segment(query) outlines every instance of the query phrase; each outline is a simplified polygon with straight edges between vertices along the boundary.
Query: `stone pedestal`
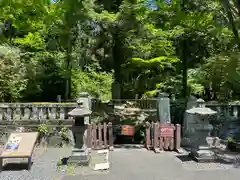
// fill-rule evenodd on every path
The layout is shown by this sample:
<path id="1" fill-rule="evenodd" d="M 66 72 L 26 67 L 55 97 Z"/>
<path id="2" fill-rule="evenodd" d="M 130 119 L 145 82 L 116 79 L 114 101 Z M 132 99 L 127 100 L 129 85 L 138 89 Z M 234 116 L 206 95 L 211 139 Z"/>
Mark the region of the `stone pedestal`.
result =
<path id="1" fill-rule="evenodd" d="M 72 164 L 76 164 L 82 166 L 80 165 L 84 166 L 88 166 L 89 164 L 90 158 L 90 154 L 88 149 L 87 148 L 81 149 L 74 148 L 73 150 L 72 148 L 72 153 L 70 157 L 69 158 L 68 163 Z"/>
<path id="2" fill-rule="evenodd" d="M 88 165 L 89 163 L 90 157 L 90 153 L 86 145 L 87 133 L 87 128 L 85 125 L 81 126 L 76 126 L 76 122 L 72 129 L 75 144 L 73 150 L 72 148 L 72 153 L 70 157 L 69 158 L 68 163 L 73 163 L 79 165 Z M 82 122 L 84 121 L 75 120 L 75 121 Z"/>
<path id="3" fill-rule="evenodd" d="M 200 120 L 196 121 L 195 128 L 193 125 L 192 128 L 192 133 L 190 137 L 189 137 L 191 144 L 192 142 L 190 156 L 192 156 L 196 161 L 201 162 L 209 162 L 214 160 L 215 156 L 214 157 L 214 152 L 211 151 L 210 146 L 210 145 L 207 140 L 210 132 L 212 129 L 213 128 L 211 124 L 209 124 L 209 121 L 205 119 L 206 120 Z"/>

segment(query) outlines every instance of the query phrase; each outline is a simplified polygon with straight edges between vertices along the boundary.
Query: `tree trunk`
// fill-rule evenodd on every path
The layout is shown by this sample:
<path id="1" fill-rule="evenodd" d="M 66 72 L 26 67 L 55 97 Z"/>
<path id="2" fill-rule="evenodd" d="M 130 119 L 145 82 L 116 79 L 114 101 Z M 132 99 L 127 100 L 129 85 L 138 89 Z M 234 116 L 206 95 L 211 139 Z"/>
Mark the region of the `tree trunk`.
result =
<path id="1" fill-rule="evenodd" d="M 117 33 L 113 33 L 113 43 L 114 41 L 113 50 L 113 57 L 112 55 L 113 60 L 114 76 L 114 80 L 112 88 L 112 98 L 115 99 L 121 99 L 121 84 L 122 80 L 121 75 L 121 63 L 122 65 L 121 56 L 121 43 L 120 41 Z"/>
<path id="2" fill-rule="evenodd" d="M 65 100 L 68 100 L 70 98 L 71 90 L 71 73 L 72 67 L 71 62 L 71 58 L 72 48 L 71 39 L 69 36 L 68 43 L 68 44 L 66 52 L 66 65 L 67 75 L 66 80 L 65 95 Z"/>
<path id="3" fill-rule="evenodd" d="M 239 49 L 240 49 L 240 40 L 237 28 L 236 28 L 233 17 L 233 14 L 232 14 L 230 5 L 229 0 L 222 0 L 222 4 L 225 9 L 226 10 L 228 19 L 232 29 L 233 35 L 234 33 L 235 40 L 237 44 Z"/>

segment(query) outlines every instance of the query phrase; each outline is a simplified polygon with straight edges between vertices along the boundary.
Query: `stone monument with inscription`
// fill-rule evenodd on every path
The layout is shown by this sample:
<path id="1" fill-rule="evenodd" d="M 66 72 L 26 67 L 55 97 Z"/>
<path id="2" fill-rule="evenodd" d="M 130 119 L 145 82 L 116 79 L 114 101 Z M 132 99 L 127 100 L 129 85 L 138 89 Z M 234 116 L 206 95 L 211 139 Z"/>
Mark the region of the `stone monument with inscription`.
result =
<path id="1" fill-rule="evenodd" d="M 194 123 L 192 120 L 191 124 L 188 124 L 188 136 L 190 140 L 191 144 L 190 154 L 196 161 L 201 162 L 211 161 L 215 159 L 214 155 L 213 150 L 212 152 L 210 148 L 210 144 L 208 141 L 210 134 L 210 133 L 213 128 L 213 127 L 209 122 L 209 116 L 216 114 L 217 112 L 212 110 L 212 109 L 205 107 L 205 103 L 203 99 L 198 99 L 197 102 L 197 107 L 194 107 L 186 111 L 188 113 L 192 115 L 194 115 Z"/>
<path id="2" fill-rule="evenodd" d="M 170 100 L 168 96 L 170 96 L 166 93 L 160 93 L 158 98 L 159 98 L 157 103 L 158 116 L 160 123 L 165 124 L 171 123 L 170 106 Z"/>
<path id="3" fill-rule="evenodd" d="M 90 153 L 86 143 L 87 143 L 87 125 L 89 124 L 91 112 L 90 107 L 90 99 L 88 93 L 81 93 L 80 96 L 77 101 L 77 107 L 68 113 L 68 115 L 73 117 L 74 119 L 74 123 L 72 129 L 74 140 L 74 148 L 72 149 L 72 153 L 68 160 L 68 163 L 73 163 L 79 165 L 88 165 L 89 163 L 90 157 Z"/>

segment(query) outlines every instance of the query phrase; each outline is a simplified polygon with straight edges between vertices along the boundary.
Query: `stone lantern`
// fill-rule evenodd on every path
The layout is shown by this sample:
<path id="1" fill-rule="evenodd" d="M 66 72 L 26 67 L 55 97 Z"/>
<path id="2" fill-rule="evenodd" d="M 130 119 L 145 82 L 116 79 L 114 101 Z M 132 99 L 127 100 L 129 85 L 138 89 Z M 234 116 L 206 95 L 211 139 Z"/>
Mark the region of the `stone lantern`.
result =
<path id="1" fill-rule="evenodd" d="M 210 136 L 210 132 L 213 128 L 213 127 L 209 122 L 209 116 L 216 114 L 217 112 L 209 108 L 205 107 L 205 101 L 201 99 L 198 99 L 197 102 L 198 106 L 190 109 L 186 111 L 188 113 L 194 115 L 194 116 L 193 120 L 195 121 L 190 124 L 192 125 L 188 127 L 190 131 L 189 132 L 189 137 L 191 144 L 191 151 L 190 155 L 196 160 L 199 162 L 200 161 L 209 161 L 214 160 L 214 153 L 210 150 L 210 146 L 207 141 L 209 134 Z"/>
<path id="2" fill-rule="evenodd" d="M 72 149 L 72 153 L 70 157 L 69 158 L 68 163 L 74 163 L 78 165 L 88 165 L 89 163 L 90 157 L 89 150 L 86 143 L 87 143 L 87 126 L 89 123 L 89 118 L 92 112 L 91 111 L 89 105 L 89 97 L 84 95 L 77 100 L 77 107 L 68 113 L 68 115 L 74 118 L 74 123 L 72 127 L 72 131 L 74 139 L 74 148 Z"/>

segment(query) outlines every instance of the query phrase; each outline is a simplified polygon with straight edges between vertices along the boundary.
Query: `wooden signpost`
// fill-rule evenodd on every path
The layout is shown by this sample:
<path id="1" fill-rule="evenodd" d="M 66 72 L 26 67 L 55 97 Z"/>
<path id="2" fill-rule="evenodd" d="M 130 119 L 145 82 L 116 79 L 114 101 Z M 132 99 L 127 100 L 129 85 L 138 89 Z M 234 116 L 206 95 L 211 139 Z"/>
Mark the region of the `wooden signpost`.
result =
<path id="1" fill-rule="evenodd" d="M 31 165 L 31 161 L 32 155 L 36 141 L 38 136 L 38 132 L 29 132 L 25 133 L 11 133 L 7 142 L 4 147 L 0 156 L 0 171 L 2 170 L 3 164 L 3 159 L 6 158 L 27 158 L 28 160 L 28 169 L 30 169 Z"/>

